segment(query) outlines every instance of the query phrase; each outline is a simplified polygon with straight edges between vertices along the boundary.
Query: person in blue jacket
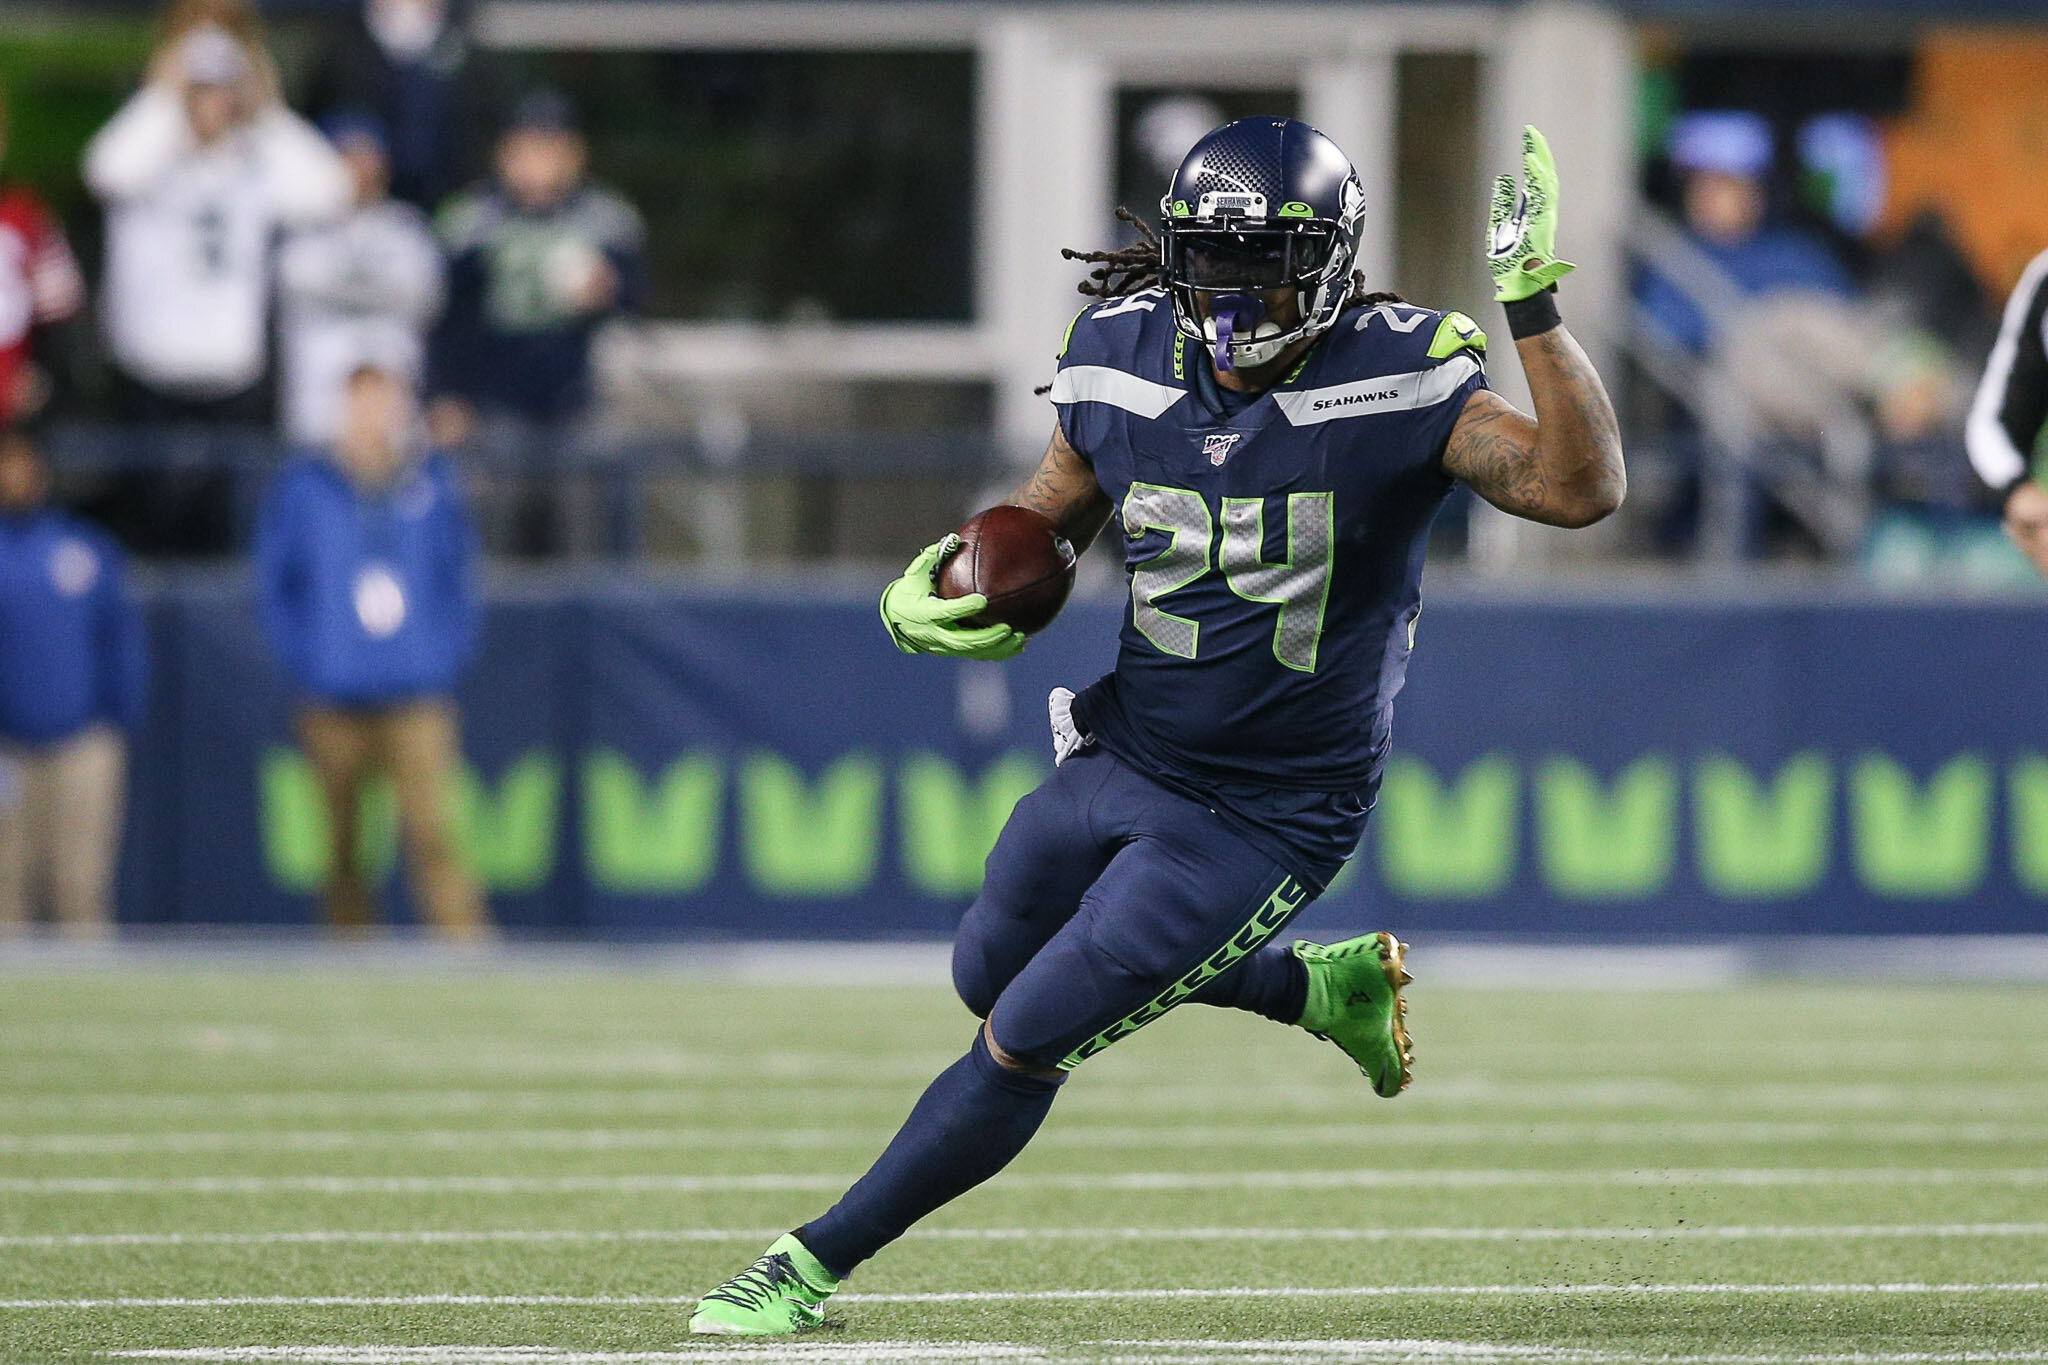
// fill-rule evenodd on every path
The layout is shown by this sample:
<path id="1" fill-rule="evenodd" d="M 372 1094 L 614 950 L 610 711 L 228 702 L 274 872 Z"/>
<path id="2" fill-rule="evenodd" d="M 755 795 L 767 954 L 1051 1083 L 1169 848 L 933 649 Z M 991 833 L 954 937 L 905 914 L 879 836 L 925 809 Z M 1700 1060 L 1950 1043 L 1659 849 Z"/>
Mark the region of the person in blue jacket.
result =
<path id="1" fill-rule="evenodd" d="M 459 748 L 454 689 L 474 650 L 477 629 L 476 538 L 450 460 L 421 450 L 414 393 L 400 366 L 371 363 L 355 368 L 347 383 L 341 432 L 331 452 L 309 454 L 288 464 L 265 496 L 255 545 L 260 608 L 271 647 L 300 694 L 296 729 L 322 789 L 329 820 L 329 869 L 323 904 L 330 925 L 343 932 L 365 929 L 377 918 L 358 861 L 363 793 L 374 775 L 388 774 L 395 790 L 404 849 L 420 921 L 443 935 L 473 939 L 490 931 L 485 905 L 459 845 L 452 809 Z"/>
<path id="2" fill-rule="evenodd" d="M 146 678 L 144 627 L 127 589 L 124 556 L 107 533 L 48 504 L 48 468 L 28 432 L 0 429 L 0 935 L 21 933 L 30 922 L 32 902 L 44 898 L 62 932 L 75 937 L 103 937 L 113 925 L 111 894 L 125 803 L 126 737 L 142 718 Z"/>
<path id="3" fill-rule="evenodd" d="M 1669 149 L 1673 165 L 1683 178 L 1684 227 L 1692 244 L 1746 299 L 1799 291 L 1831 299 L 1850 299 L 1856 291 L 1848 272 L 1820 240 L 1798 228 L 1769 222 L 1766 181 L 1775 155 L 1775 140 L 1768 121 L 1749 111 L 1713 110 L 1690 113 L 1673 124 Z M 1713 323 L 1685 286 L 1648 267 L 1637 280 L 1637 297 L 1653 324 L 1671 340 L 1695 355 L 1712 351 L 1717 343 Z"/>

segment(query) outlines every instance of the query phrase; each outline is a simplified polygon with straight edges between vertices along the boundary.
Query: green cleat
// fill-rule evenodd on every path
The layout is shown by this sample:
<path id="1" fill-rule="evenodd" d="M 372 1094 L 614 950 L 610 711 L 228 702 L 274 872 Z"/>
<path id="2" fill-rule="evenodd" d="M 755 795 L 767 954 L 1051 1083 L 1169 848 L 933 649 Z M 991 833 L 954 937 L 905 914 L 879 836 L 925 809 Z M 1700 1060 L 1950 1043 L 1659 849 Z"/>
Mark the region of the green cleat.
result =
<path id="1" fill-rule="evenodd" d="M 1405 1023 L 1406 1003 L 1400 992 L 1412 979 L 1402 964 L 1408 947 L 1390 933 L 1380 932 L 1326 946 L 1298 940 L 1291 950 L 1308 971 L 1308 994 L 1300 1026 L 1341 1048 L 1358 1066 L 1380 1097 L 1393 1098 L 1409 1085 L 1413 1058 L 1411 1042 Z"/>
<path id="2" fill-rule="evenodd" d="M 823 1303 L 841 1284 L 791 1233 L 778 1238 L 759 1260 L 702 1298 L 689 1324 L 690 1333 L 750 1336 L 784 1336 L 821 1325 L 824 1318 Z"/>

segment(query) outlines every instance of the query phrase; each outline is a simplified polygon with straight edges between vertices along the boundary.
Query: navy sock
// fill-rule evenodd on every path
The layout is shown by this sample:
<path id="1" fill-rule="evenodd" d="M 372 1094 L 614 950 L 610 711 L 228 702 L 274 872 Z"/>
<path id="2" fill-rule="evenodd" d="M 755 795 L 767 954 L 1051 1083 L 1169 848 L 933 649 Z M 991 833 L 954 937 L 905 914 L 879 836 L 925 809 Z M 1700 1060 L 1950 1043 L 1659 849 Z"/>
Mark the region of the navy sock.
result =
<path id="1" fill-rule="evenodd" d="M 1016 1074 L 1001 1067 L 989 1053 L 983 1033 L 978 1029 L 970 1052 L 933 1080 L 884 1152 L 831 1210 L 797 1230 L 798 1240 L 832 1272 L 842 1277 L 901 1235 L 918 1220 L 999 1172 L 1023 1149 L 1043 1121 L 1063 1079 Z"/>
<path id="2" fill-rule="evenodd" d="M 1253 952 L 1188 997 L 1194 1003 L 1243 1009 L 1288 1025 L 1298 1024 L 1305 1009 L 1308 980 L 1305 966 L 1287 948 L 1270 945 Z"/>

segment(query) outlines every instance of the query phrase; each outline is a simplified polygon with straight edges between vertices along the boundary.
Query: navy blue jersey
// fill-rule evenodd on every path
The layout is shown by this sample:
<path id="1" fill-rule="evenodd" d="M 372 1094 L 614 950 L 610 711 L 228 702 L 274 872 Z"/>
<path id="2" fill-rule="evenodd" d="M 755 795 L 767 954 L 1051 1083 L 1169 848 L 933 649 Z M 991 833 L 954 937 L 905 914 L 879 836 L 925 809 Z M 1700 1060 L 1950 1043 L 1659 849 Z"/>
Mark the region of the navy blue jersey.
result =
<path id="1" fill-rule="evenodd" d="M 1441 467 L 1444 446 L 1467 397 L 1484 386 L 1483 337 L 1467 318 L 1396 303 L 1349 310 L 1284 381 L 1242 406 L 1217 403 L 1204 348 L 1178 334 L 1165 293 L 1149 289 L 1087 308 L 1073 325 L 1051 392 L 1067 442 L 1090 463 L 1123 528 L 1130 589 L 1116 670 L 1082 695 L 1075 714 L 1103 745 L 1168 783 L 1218 798 L 1258 824 L 1280 827 L 1297 851 L 1330 842 L 1287 827 L 1333 817 L 1317 794 L 1334 794 L 1357 816 L 1336 857 L 1355 842 L 1391 738 L 1391 705 L 1403 682 L 1420 604 L 1420 582 L 1429 524 L 1454 483 Z"/>

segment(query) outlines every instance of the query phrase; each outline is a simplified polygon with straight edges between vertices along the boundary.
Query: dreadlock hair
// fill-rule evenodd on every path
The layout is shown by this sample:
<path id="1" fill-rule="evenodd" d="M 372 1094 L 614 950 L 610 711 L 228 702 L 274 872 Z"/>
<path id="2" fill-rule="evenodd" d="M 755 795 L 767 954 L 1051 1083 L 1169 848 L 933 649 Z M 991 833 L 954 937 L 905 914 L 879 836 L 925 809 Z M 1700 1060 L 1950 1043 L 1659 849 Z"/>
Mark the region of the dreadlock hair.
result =
<path id="1" fill-rule="evenodd" d="M 1140 240 L 1128 246 L 1105 251 L 1085 252 L 1062 247 L 1061 258 L 1096 265 L 1087 278 L 1076 285 L 1078 293 L 1104 299 L 1125 296 L 1144 288 L 1160 286 L 1163 282 L 1160 241 L 1152 226 L 1120 204 L 1115 210 L 1115 218 L 1135 228 Z"/>
<path id="2" fill-rule="evenodd" d="M 1096 266 L 1075 288 L 1084 295 L 1101 299 L 1120 298 L 1147 288 L 1163 287 L 1164 281 L 1159 237 L 1150 224 L 1120 204 L 1114 212 L 1117 219 L 1135 229 L 1140 240 L 1128 246 L 1102 251 L 1061 250 L 1062 258 Z M 1368 291 L 1362 272 L 1352 272 L 1350 289 L 1344 308 L 1406 302 L 1396 292 Z M 1036 395 L 1050 392 L 1050 384 L 1034 389 Z"/>

